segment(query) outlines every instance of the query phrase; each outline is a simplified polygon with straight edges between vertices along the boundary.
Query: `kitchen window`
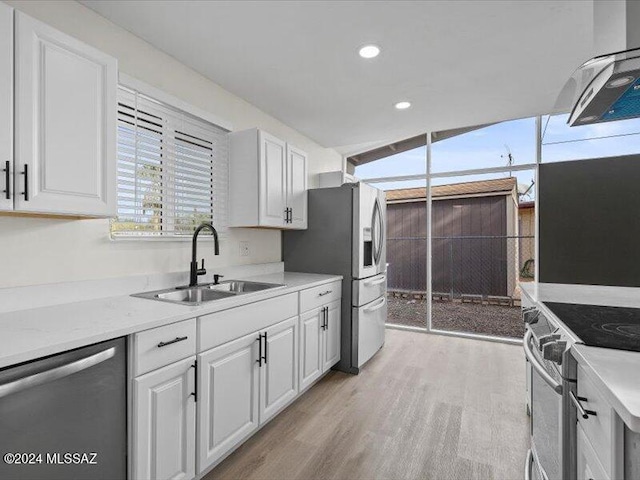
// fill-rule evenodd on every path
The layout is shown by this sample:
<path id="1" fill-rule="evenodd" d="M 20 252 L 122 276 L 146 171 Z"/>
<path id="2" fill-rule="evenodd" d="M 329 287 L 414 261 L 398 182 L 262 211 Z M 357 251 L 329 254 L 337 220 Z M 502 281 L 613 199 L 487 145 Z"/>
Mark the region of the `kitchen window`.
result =
<path id="1" fill-rule="evenodd" d="M 111 222 L 111 235 L 115 238 L 159 238 L 172 239 L 189 237 L 201 222 L 212 222 L 218 231 L 225 231 L 227 224 L 228 175 L 228 130 L 128 88 L 121 86 L 118 92 L 117 218 Z"/>

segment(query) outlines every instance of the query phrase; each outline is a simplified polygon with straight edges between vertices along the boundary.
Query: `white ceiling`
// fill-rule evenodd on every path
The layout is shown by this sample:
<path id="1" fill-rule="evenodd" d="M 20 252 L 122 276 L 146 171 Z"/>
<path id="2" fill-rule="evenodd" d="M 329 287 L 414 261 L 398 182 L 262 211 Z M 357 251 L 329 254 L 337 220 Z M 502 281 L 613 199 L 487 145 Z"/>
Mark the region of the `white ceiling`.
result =
<path id="1" fill-rule="evenodd" d="M 233 2 L 87 0 L 82 3 L 326 147 L 333 147 L 344 153 L 353 153 L 381 143 L 407 138 L 429 130 L 441 130 L 550 112 L 560 90 L 575 68 L 593 55 L 593 1 L 386 1 L 281 1 Z M 376 42 L 383 49 L 380 57 L 365 62 L 357 54 L 359 45 Z M 395 111 L 393 103 L 407 99 L 414 105 L 409 110 Z"/>

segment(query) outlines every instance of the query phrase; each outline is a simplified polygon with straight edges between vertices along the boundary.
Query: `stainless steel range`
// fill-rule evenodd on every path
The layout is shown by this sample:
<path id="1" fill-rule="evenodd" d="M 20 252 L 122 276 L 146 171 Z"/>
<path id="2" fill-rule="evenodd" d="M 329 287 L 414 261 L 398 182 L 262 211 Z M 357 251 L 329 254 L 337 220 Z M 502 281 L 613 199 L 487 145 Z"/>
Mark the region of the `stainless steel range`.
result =
<path id="1" fill-rule="evenodd" d="M 575 394 L 576 376 L 576 363 L 569 352 L 571 345 L 577 341 L 570 331 L 555 322 L 536 306 L 523 309 L 523 316 L 527 327 L 523 343 L 530 377 L 531 446 L 525 467 L 525 479 L 546 480 L 558 480 L 575 478 L 575 462 L 571 461 L 575 454 L 575 409 L 571 407 L 570 392 Z"/>
<path id="2" fill-rule="evenodd" d="M 570 352 L 572 344 L 579 343 L 596 347 L 640 351 L 640 308 L 630 308 L 551 302 L 543 302 L 543 307 L 527 305 L 523 310 L 523 318 L 526 325 L 524 348 L 528 364 L 529 403 L 531 415 L 531 447 L 525 469 L 525 479 L 555 480 L 559 479 L 572 480 L 576 478 L 576 414 L 586 418 L 597 413 L 585 410 L 582 399 L 577 395 L 577 364 Z"/>

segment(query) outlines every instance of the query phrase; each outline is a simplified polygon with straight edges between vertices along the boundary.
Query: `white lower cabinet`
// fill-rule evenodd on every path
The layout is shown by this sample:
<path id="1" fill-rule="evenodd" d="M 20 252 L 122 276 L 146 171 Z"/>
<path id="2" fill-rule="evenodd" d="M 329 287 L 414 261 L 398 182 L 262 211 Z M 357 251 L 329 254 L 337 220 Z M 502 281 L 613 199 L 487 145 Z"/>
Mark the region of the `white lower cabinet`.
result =
<path id="1" fill-rule="evenodd" d="M 203 475 L 299 396 L 301 390 L 308 387 L 340 359 L 340 283 L 336 282 L 323 286 L 266 300 L 133 334 L 130 340 L 132 386 L 131 443 L 131 475 L 134 480 L 160 479 L 189 480 Z M 301 296 L 307 299 L 310 311 L 298 317 Z M 319 304 L 320 298 L 324 298 L 325 304 Z"/>
<path id="2" fill-rule="evenodd" d="M 277 324 L 265 330 L 263 348 L 264 360 L 261 367 L 260 378 L 260 424 L 264 423 L 296 397 L 298 390 L 298 317 L 294 317 Z"/>
<path id="3" fill-rule="evenodd" d="M 322 374 L 328 370 L 340 360 L 341 316 L 341 301 L 337 300 L 304 313 L 300 317 L 300 390 L 305 389 L 315 382 Z"/>
<path id="4" fill-rule="evenodd" d="M 577 423 L 577 480 L 610 480 L 600 463 L 594 450 L 586 436 L 585 432 L 580 423 Z"/>
<path id="5" fill-rule="evenodd" d="M 258 361 L 258 346 L 261 340 L 256 332 L 207 351 L 198 355 L 199 379 L 198 426 L 199 424 L 198 471 L 201 472 L 214 463 L 228 451 L 235 446 L 259 426 L 259 388 L 260 374 Z"/>
<path id="6" fill-rule="evenodd" d="M 340 360 L 341 334 L 341 301 L 339 300 L 326 305 L 326 325 L 324 330 L 323 363 L 323 372 L 328 370 Z"/>
<path id="7" fill-rule="evenodd" d="M 204 471 L 241 442 L 296 397 L 298 393 L 298 317 L 294 317 L 262 330 L 214 348 L 198 355 L 199 381 L 198 423 L 199 429 L 198 472 Z"/>
<path id="8" fill-rule="evenodd" d="M 321 326 L 324 318 L 322 308 L 303 313 L 300 317 L 300 389 L 301 391 L 309 386 L 322 375 L 322 331 Z"/>
<path id="9" fill-rule="evenodd" d="M 134 379 L 133 446 L 133 477 L 140 480 L 147 479 L 157 479 L 188 480 L 195 476 L 196 413 L 194 391 L 195 393 L 195 355 L 188 358 L 138 377 Z"/>

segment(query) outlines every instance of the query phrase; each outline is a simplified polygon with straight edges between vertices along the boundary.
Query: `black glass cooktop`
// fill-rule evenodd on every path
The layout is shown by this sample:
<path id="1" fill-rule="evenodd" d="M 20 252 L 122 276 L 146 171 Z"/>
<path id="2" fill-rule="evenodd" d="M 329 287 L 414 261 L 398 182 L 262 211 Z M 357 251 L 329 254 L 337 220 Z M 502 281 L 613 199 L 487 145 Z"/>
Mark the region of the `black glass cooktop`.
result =
<path id="1" fill-rule="evenodd" d="M 625 350 L 640 351 L 640 309 L 564 303 L 544 302 L 547 307 L 570 329 L 587 345 Z"/>

